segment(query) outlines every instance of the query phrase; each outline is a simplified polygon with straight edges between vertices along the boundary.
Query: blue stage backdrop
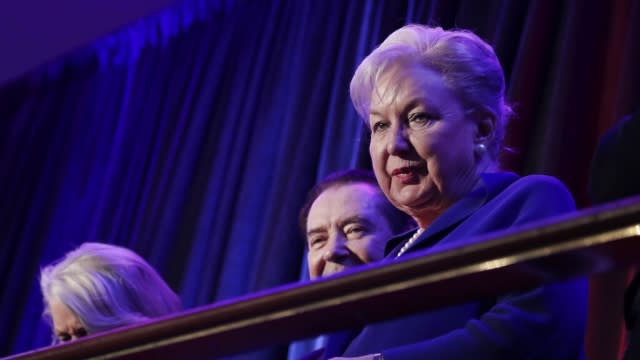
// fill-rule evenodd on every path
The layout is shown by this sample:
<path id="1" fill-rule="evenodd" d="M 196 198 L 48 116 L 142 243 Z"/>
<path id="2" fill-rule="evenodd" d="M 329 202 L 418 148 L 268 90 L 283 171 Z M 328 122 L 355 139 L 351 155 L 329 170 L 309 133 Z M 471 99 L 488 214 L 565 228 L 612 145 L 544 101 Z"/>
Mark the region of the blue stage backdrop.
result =
<path id="1" fill-rule="evenodd" d="M 589 162 L 597 139 L 614 121 L 637 105 L 639 91 L 640 9 L 639 1 L 579 2 L 520 0 L 399 1 L 287 0 L 259 1 L 186 0 L 93 43 L 0 88 L 0 284 L 0 356 L 48 345 L 51 333 L 41 319 L 42 301 L 38 286 L 39 269 L 84 241 L 97 241 L 128 246 L 150 261 L 180 295 L 186 307 L 199 306 L 301 279 L 305 244 L 297 226 L 297 214 L 311 185 L 330 172 L 351 167 L 369 167 L 367 133 L 351 106 L 348 91 L 350 78 L 358 62 L 393 29 L 410 22 L 471 29 L 494 45 L 507 73 L 510 97 L 518 116 L 511 124 L 506 144 L 516 150 L 504 157 L 503 166 L 522 174 L 536 172 L 557 176 L 568 185 L 581 206 L 588 205 L 585 194 Z M 285 358 L 286 345 L 269 351 L 251 354 L 247 358 Z M 592 355 L 618 345 L 604 341 L 590 349 Z"/>

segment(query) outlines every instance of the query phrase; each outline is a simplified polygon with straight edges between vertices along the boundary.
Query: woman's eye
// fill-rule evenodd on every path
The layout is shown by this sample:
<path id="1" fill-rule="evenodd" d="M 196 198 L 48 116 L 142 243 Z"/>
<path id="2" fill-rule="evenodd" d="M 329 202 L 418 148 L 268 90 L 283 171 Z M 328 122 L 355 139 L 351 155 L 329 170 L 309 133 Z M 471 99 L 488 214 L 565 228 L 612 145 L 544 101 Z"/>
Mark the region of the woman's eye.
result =
<path id="1" fill-rule="evenodd" d="M 422 126 L 428 124 L 437 119 L 437 115 L 431 114 L 424 112 L 419 112 L 417 113 L 411 114 L 408 119 L 410 126 Z"/>
<path id="2" fill-rule="evenodd" d="M 58 335 L 58 341 L 59 343 L 63 343 L 71 340 L 71 337 L 67 334 L 62 334 Z"/>
<path id="3" fill-rule="evenodd" d="M 383 130 L 387 128 L 388 128 L 388 123 L 382 121 L 378 121 L 373 124 L 371 129 L 373 133 L 375 133 Z"/>

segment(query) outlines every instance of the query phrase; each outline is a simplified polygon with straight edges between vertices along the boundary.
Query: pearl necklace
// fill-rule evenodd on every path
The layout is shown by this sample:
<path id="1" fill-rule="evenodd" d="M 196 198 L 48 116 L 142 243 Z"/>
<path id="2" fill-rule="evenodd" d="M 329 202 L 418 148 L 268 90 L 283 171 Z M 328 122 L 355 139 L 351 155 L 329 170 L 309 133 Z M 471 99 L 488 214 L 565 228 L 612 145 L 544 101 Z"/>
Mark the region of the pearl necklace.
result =
<path id="1" fill-rule="evenodd" d="M 396 258 L 400 256 L 406 252 L 409 248 L 417 239 L 422 233 L 425 229 L 419 228 L 411 237 L 408 241 L 407 240 L 396 256 Z"/>

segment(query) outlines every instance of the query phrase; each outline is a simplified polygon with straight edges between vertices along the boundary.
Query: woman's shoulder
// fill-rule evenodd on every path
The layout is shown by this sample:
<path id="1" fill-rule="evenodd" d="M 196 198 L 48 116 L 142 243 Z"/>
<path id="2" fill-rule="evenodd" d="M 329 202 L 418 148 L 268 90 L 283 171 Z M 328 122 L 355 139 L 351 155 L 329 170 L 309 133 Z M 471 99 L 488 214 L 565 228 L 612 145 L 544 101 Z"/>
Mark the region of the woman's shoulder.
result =
<path id="1" fill-rule="evenodd" d="M 496 174 L 497 177 L 501 177 L 506 176 L 511 178 L 511 181 L 504 185 L 486 205 L 488 209 L 499 212 L 503 217 L 506 212 L 514 221 L 512 225 L 525 223 L 540 220 L 551 216 L 560 215 L 575 210 L 575 203 L 572 195 L 565 185 L 558 179 L 554 177 L 545 175 L 530 175 L 519 177 L 514 174 Z"/>
<path id="2" fill-rule="evenodd" d="M 567 209 L 571 209 L 575 208 L 575 203 L 572 195 L 568 188 L 557 178 L 548 175 L 534 174 L 520 177 L 503 190 L 502 195 L 513 199 L 517 199 L 529 205 L 533 205 L 545 207 L 558 207 Z"/>
<path id="3" fill-rule="evenodd" d="M 557 178 L 551 176 L 539 174 L 533 174 L 518 178 L 512 185 L 513 187 L 524 190 L 539 192 L 543 192 L 547 191 L 554 192 L 564 192 L 569 193 L 569 191 L 565 184 Z"/>
<path id="4" fill-rule="evenodd" d="M 525 184 L 540 184 L 540 186 L 557 186 L 565 188 L 567 187 L 557 178 L 552 176 L 540 174 L 532 174 L 524 176 L 518 178 L 517 182 Z"/>
<path id="5" fill-rule="evenodd" d="M 489 187 L 496 187 L 498 192 L 507 191 L 543 193 L 546 192 L 564 192 L 569 193 L 567 187 L 558 179 L 552 176 L 537 174 L 528 175 L 520 177 L 514 173 L 504 171 L 502 172 L 488 173 L 483 175 L 484 182 Z"/>
<path id="6" fill-rule="evenodd" d="M 537 174 L 529 175 L 521 177 L 511 172 L 497 172 L 491 173 L 483 174 L 483 179 L 489 194 L 489 198 L 495 198 L 501 201 L 508 201 L 544 203 L 550 204 L 557 203 L 566 204 L 571 206 L 575 206 L 572 194 L 564 184 L 558 179 L 552 176 Z"/>

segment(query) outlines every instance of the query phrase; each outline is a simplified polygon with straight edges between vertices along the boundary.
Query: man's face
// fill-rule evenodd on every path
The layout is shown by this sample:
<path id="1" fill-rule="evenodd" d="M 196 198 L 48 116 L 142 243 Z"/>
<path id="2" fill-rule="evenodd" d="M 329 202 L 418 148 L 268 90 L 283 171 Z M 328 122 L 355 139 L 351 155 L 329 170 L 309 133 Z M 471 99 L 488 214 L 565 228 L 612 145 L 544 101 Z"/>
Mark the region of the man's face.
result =
<path id="1" fill-rule="evenodd" d="M 308 267 L 311 279 L 336 273 L 347 268 L 379 260 L 384 257 L 384 246 L 393 234 L 388 221 L 384 216 L 380 203 L 387 200 L 377 187 L 365 183 L 339 184 L 326 190 L 312 203 L 307 220 Z"/>

